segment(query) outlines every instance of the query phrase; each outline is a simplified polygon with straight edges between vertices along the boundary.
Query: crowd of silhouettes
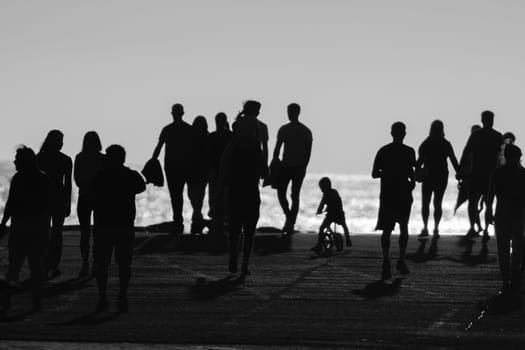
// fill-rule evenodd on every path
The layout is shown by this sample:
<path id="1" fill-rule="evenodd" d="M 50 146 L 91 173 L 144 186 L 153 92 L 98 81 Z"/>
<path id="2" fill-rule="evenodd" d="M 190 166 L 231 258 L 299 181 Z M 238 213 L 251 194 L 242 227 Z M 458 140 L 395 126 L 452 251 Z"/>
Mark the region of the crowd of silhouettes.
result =
<path id="1" fill-rule="evenodd" d="M 35 310 L 41 308 L 43 282 L 60 275 L 63 221 L 71 213 L 72 176 L 79 189 L 77 208 L 80 231 L 81 278 L 95 277 L 99 291 L 98 311 L 106 311 L 109 306 L 107 294 L 108 270 L 113 255 L 118 266 L 120 287 L 118 306 L 120 313 L 128 310 L 127 292 L 130 280 L 135 235 L 134 224 L 136 213 L 135 196 L 146 190 L 146 182 L 163 186 L 163 174 L 158 158 L 164 147 L 164 170 L 172 208 L 170 234 L 177 236 L 183 234 L 183 193 L 185 185 L 192 210 L 190 234 L 201 234 L 207 226 L 209 234 L 221 237 L 228 232 L 230 252 L 227 266 L 231 273 L 238 273 L 239 243 L 244 242 L 240 278 L 250 275 L 249 262 L 261 205 L 259 187 L 262 180 L 277 190 L 277 196 L 284 215 L 283 235 L 293 235 L 300 206 L 300 192 L 312 151 L 313 137 L 309 128 L 299 121 L 301 106 L 293 102 L 287 108 L 288 122 L 279 129 L 270 167 L 268 163 L 268 127 L 259 118 L 262 103 L 248 99 L 230 127 L 226 114 L 218 113 L 215 117 L 216 130 L 210 133 L 205 116 L 196 116 L 191 125 L 183 120 L 184 106 L 174 103 L 171 112 L 174 121 L 162 129 L 151 159 L 146 164 L 143 175 L 125 166 L 126 152 L 121 145 L 110 145 L 103 154 L 101 140 L 95 131 L 87 132 L 73 164 L 70 157 L 61 152 L 64 136 L 60 130 L 50 130 L 38 154 L 24 145 L 17 150 L 15 158 L 16 172 L 12 179 L 0 229 L 4 234 L 8 220 L 12 220 L 8 244 L 9 264 L 5 280 L 15 285 L 25 258 L 29 261 L 30 278 Z M 433 199 L 434 217 L 433 238 L 439 239 L 439 225 L 443 214 L 442 203 L 449 179 L 448 160 L 452 163 L 459 186 L 458 205 L 467 200 L 470 226 L 464 239 L 473 239 L 482 233 L 485 241 L 489 239 L 487 226 L 494 222 L 503 286 L 500 300 L 510 300 L 512 308 L 519 303 L 520 273 L 522 266 L 525 223 L 525 169 L 520 165 L 521 151 L 516 145 L 513 133 L 502 134 L 493 129 L 494 113 L 485 110 L 481 116 L 482 127 L 474 125 L 459 162 L 451 144 L 445 137 L 444 123 L 438 119 L 432 122 L 428 136 L 419 147 L 417 159 L 415 150 L 404 143 L 407 127 L 401 121 L 391 125 L 392 142 L 380 148 L 373 162 L 372 177 L 380 179 L 379 211 L 376 229 L 381 231 L 382 266 L 381 280 L 392 279 L 390 240 L 395 224 L 399 225 L 399 251 L 396 268 L 402 275 L 410 272 L 405 258 L 409 234 L 408 227 L 416 182 L 422 182 L 422 238 L 429 236 L 430 203 Z M 348 248 L 352 244 L 341 197 L 327 176 L 318 181 L 323 195 L 316 214 L 327 213 L 319 229 L 318 242 L 311 250 L 320 252 L 326 228 L 333 224 L 342 225 Z M 204 218 L 202 208 L 208 186 L 209 219 Z M 481 226 L 479 212 L 485 208 L 485 226 Z M 10 305 L 9 293 L 3 303 L 6 310 Z M 90 266 L 90 238 L 94 241 Z M 287 192 L 291 182 L 290 204 Z M 498 203 L 493 215 L 494 198 Z"/>

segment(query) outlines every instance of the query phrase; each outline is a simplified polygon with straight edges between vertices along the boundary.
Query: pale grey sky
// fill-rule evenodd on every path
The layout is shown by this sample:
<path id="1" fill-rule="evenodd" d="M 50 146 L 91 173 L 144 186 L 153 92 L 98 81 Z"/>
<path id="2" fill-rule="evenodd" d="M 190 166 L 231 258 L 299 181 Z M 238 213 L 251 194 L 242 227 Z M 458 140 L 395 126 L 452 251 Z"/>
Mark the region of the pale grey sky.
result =
<path id="1" fill-rule="evenodd" d="M 150 157 L 161 127 L 170 122 L 170 105 L 178 101 L 185 106 L 187 122 L 200 114 L 206 116 L 212 129 L 214 114 L 224 110 L 232 119 L 246 98 L 262 101 L 261 119 L 269 125 L 272 150 L 278 127 L 286 121 L 286 104 L 297 101 L 303 108 L 302 119 L 314 132 L 314 151 L 310 170 L 317 172 L 369 173 L 376 150 L 389 140 L 389 126 L 395 120 L 405 121 L 408 128 L 407 143 L 415 147 L 423 140 L 433 119 L 440 118 L 445 122 L 447 136 L 460 154 L 472 123 L 478 123 L 481 110 L 492 109 L 496 114 L 496 127 L 502 131 L 514 130 L 520 146 L 525 138 L 524 100 L 525 92 L 525 5 L 520 1 L 197 1 L 30 1 L 0 0 L 0 121 L 0 159 L 10 160 L 17 145 L 22 143 L 38 148 L 48 130 L 58 128 L 65 133 L 65 152 L 73 157 L 79 151 L 83 134 L 90 129 L 98 131 L 105 146 L 118 142 L 127 148 L 129 163 L 142 163 Z"/>

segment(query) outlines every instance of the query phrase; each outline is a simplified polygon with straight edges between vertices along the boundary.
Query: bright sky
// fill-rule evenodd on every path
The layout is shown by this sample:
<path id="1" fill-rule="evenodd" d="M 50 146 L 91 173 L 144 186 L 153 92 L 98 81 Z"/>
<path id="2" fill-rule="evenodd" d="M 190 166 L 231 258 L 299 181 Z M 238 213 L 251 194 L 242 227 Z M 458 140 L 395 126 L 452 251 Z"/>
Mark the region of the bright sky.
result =
<path id="1" fill-rule="evenodd" d="M 61 1 L 1 0 L 0 5 L 0 159 L 11 160 L 16 146 L 22 143 L 38 149 L 48 130 L 56 128 L 65 133 L 64 151 L 72 157 L 79 151 L 83 134 L 90 130 L 98 131 L 105 146 L 117 142 L 127 148 L 129 163 L 144 163 L 150 156 L 161 128 L 171 121 L 170 106 L 179 101 L 186 109 L 185 119 L 190 122 L 199 114 L 206 116 L 212 128 L 215 113 L 224 110 L 232 119 L 245 99 L 256 99 L 262 102 L 261 119 L 269 125 L 271 150 L 278 127 L 286 121 L 286 104 L 297 101 L 303 106 L 302 121 L 314 131 L 314 148 L 310 171 L 322 172 L 369 173 L 376 150 L 389 140 L 389 126 L 395 120 L 405 121 L 408 127 L 407 144 L 417 147 L 427 134 L 431 121 L 438 117 L 445 122 L 447 136 L 460 154 L 472 124 L 479 122 L 481 110 L 492 109 L 496 114 L 496 128 L 502 131 L 515 131 L 518 145 L 525 145 L 525 121 L 523 117 L 525 92 L 525 3 L 518 1 L 365 1 L 246 1 L 179 1 L 139 1 L 123 0 Z"/>

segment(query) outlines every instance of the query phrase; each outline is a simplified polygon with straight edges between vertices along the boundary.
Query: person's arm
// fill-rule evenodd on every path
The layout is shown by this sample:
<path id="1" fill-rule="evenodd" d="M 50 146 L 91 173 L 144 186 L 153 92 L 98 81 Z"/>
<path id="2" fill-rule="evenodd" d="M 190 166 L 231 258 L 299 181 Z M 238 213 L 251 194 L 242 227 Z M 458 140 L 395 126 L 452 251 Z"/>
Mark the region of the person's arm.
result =
<path id="1" fill-rule="evenodd" d="M 318 215 L 322 213 L 326 203 L 325 196 L 324 194 L 319 204 L 316 214 Z"/>
<path id="2" fill-rule="evenodd" d="M 461 179 L 465 177 L 467 173 L 471 169 L 466 169 L 467 166 L 471 166 L 472 151 L 473 139 L 473 135 L 470 135 L 470 136 L 464 149 L 461 156 L 459 164 L 460 164 L 459 170 L 459 179 Z"/>
<path id="3" fill-rule="evenodd" d="M 490 181 L 489 189 L 487 195 L 486 205 L 487 219 L 489 223 L 494 223 L 493 206 L 494 199 L 495 197 L 496 191 L 499 181 L 499 174 L 496 172 L 492 177 Z"/>
<path id="4" fill-rule="evenodd" d="M 78 154 L 75 158 L 74 162 L 73 171 L 73 178 L 77 187 L 80 187 L 81 185 L 81 171 L 79 163 L 79 156 Z"/>
<path id="5" fill-rule="evenodd" d="M 409 181 L 413 190 L 414 186 L 415 188 L 415 173 L 414 169 L 416 165 L 416 161 L 415 152 L 413 149 L 410 149 L 410 165 L 407 170 L 408 170 L 408 175 Z"/>
<path id="6" fill-rule="evenodd" d="M 282 132 L 280 128 L 277 135 L 276 145 L 275 143 L 275 145 L 273 155 L 273 159 L 275 160 L 279 159 L 279 157 L 282 145 L 283 145 L 282 134 Z"/>
<path id="7" fill-rule="evenodd" d="M 415 166 L 416 170 L 418 170 L 422 167 L 424 162 L 425 162 L 425 155 L 424 157 L 425 151 L 425 142 L 423 142 L 420 146 L 418 150 L 418 158 L 417 158 Z"/>
<path id="8" fill-rule="evenodd" d="M 158 159 L 159 156 L 162 148 L 165 142 L 165 129 L 163 129 L 159 137 L 158 142 L 154 150 L 152 157 L 152 159 Z"/>
<path id="9" fill-rule="evenodd" d="M 263 159 L 266 165 L 268 164 L 268 153 L 269 155 L 268 148 L 268 130 L 266 126 L 266 125 L 264 126 L 265 130 L 265 136 L 262 141 L 261 143 L 262 145 L 262 149 Z"/>
<path id="10" fill-rule="evenodd" d="M 382 172 L 382 166 L 381 153 L 381 149 L 376 155 L 375 159 L 374 160 L 372 172 L 372 178 L 376 179 L 377 178 L 381 178 Z"/>
<path id="11" fill-rule="evenodd" d="M 307 145 L 306 143 L 306 148 L 307 154 L 305 167 L 307 167 L 309 163 L 311 156 L 312 146 L 313 142 L 313 138 L 311 133 L 310 131 L 310 135 Z"/>
<path id="12" fill-rule="evenodd" d="M 146 184 L 143 178 L 137 171 L 133 171 L 133 182 L 134 180 L 133 186 L 133 190 L 134 194 L 138 194 L 144 192 L 146 189 Z"/>
<path id="13" fill-rule="evenodd" d="M 455 153 L 451 144 L 449 142 L 449 158 L 451 162 L 456 174 L 456 178 L 458 178 L 459 177 L 460 169 L 459 163 L 456 157 Z"/>
<path id="14" fill-rule="evenodd" d="M 65 173 L 64 174 L 64 180 L 65 202 L 65 215 L 66 217 L 70 215 L 71 211 L 71 207 L 72 185 L 72 163 L 71 158 L 67 157 Z"/>

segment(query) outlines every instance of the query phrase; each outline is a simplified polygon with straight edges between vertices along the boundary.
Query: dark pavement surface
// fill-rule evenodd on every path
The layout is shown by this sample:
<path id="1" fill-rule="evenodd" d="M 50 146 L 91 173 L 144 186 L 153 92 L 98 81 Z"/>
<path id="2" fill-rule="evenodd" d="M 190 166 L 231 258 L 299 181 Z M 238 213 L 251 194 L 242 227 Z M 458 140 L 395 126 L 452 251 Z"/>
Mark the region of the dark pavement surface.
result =
<path id="1" fill-rule="evenodd" d="M 381 260 L 379 235 L 353 235 L 354 246 L 340 253 L 318 256 L 308 251 L 315 241 L 315 235 L 297 233 L 289 243 L 271 234 L 258 238 L 251 266 L 252 275 L 242 284 L 227 272 L 227 254 L 199 251 L 203 238 L 184 237 L 182 242 L 173 242 L 166 235 L 139 233 L 129 297 L 130 309 L 129 314 L 118 314 L 116 304 L 118 284 L 116 265 L 112 267 L 110 282 L 110 312 L 102 314 L 93 314 L 98 297 L 95 281 L 76 279 L 81 264 L 78 249 L 79 232 L 69 231 L 65 233 L 61 276 L 47 285 L 43 311 L 31 313 L 31 298 L 26 294 L 14 295 L 12 310 L 0 320 L 0 348 L 32 348 L 30 344 L 56 344 L 66 344 L 89 342 L 100 344 L 135 343 L 137 348 L 143 348 L 141 344 L 183 344 L 248 347 L 269 345 L 280 346 L 363 348 L 379 349 L 395 347 L 420 349 L 465 348 L 525 348 L 525 314 L 520 310 L 502 315 L 482 315 L 482 305 L 500 288 L 500 277 L 495 252 L 495 239 L 491 239 L 484 252 L 479 239 L 471 246 L 458 244 L 459 237 L 443 236 L 431 250 L 431 240 L 424 245 L 414 237 L 409 238 L 410 273 L 405 279 L 395 273 L 393 283 L 379 283 Z M 7 262 L 6 239 L 0 243 L 0 270 L 5 274 Z M 392 254 L 397 255 L 397 236 L 393 236 Z M 28 343 L 24 341 L 43 341 L 52 343 Z M 26 266 L 22 278 L 27 278 Z"/>

